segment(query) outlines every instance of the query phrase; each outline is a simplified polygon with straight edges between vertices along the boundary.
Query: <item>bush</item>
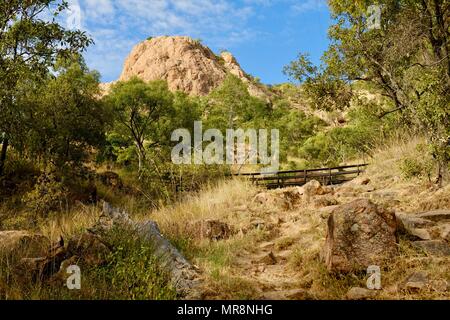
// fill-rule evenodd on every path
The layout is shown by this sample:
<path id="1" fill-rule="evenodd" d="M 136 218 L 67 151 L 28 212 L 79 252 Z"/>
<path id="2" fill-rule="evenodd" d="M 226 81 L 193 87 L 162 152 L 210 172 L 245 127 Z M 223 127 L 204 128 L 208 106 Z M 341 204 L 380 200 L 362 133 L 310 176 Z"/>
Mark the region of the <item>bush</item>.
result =
<path id="1" fill-rule="evenodd" d="M 378 117 L 373 114 L 368 105 L 362 104 L 348 112 L 349 122 L 348 126 L 343 127 L 336 127 L 326 131 L 321 131 L 307 139 L 300 148 L 299 155 L 307 160 L 314 166 L 332 166 L 341 164 L 353 159 L 371 155 L 376 146 L 382 142 L 386 132 L 390 130 L 390 124 L 382 122 Z"/>
<path id="2" fill-rule="evenodd" d="M 159 261 L 155 255 L 154 250 L 150 243 L 142 241 L 130 230 L 114 229 L 105 234 L 105 240 L 112 249 L 111 253 L 106 258 L 106 263 L 101 266 L 92 266 L 81 264 L 82 274 L 82 283 L 81 290 L 69 290 L 58 281 L 41 282 L 23 281 L 23 275 L 15 272 L 11 265 L 11 258 L 0 255 L 0 299 L 39 300 L 91 300 L 95 299 L 106 300 L 173 300 L 177 298 L 177 292 L 170 283 L 170 278 L 159 265 Z"/>
<path id="3" fill-rule="evenodd" d="M 416 159 L 407 158 L 400 161 L 400 169 L 404 178 L 409 179 L 415 177 L 417 177 L 421 175 L 423 171 L 423 169 L 421 165 Z"/>
<path id="4" fill-rule="evenodd" d="M 300 149 L 300 155 L 310 162 L 313 166 L 334 166 L 346 162 L 363 154 L 368 154 L 371 148 L 372 141 L 368 135 L 367 131 L 364 131 L 357 127 L 346 127 L 344 128 L 335 128 L 327 132 L 322 132 L 308 139 Z"/>
<path id="5" fill-rule="evenodd" d="M 106 284 L 111 284 L 110 292 L 106 295 L 114 299 L 137 300 L 174 300 L 177 296 L 176 291 L 169 282 L 169 277 L 160 266 L 157 258 L 154 254 L 154 249 L 150 243 L 142 241 L 131 231 L 114 229 L 110 232 L 110 243 L 115 248 L 107 259 L 107 265 L 95 271 L 96 273 L 95 277 L 97 281 L 101 280 Z"/>
<path id="6" fill-rule="evenodd" d="M 416 149 L 417 153 L 408 156 L 404 158 L 399 161 L 399 168 L 402 174 L 403 178 L 407 179 L 418 178 L 422 178 L 426 177 L 430 182 L 431 180 L 432 172 L 434 167 L 433 160 L 427 151 L 425 146 L 423 144 L 419 144 Z"/>
<path id="7" fill-rule="evenodd" d="M 22 198 L 22 200 L 30 210 L 38 214 L 47 214 L 52 211 L 57 210 L 62 208 L 63 204 L 67 199 L 67 190 L 61 181 L 53 174 L 43 173 L 38 179 L 33 190 L 25 194 Z"/>
<path id="8" fill-rule="evenodd" d="M 7 158 L 5 166 L 5 176 L 13 177 L 14 176 L 32 176 L 36 174 L 39 170 L 37 166 L 29 159 L 20 157 L 16 152 L 10 151 Z"/>

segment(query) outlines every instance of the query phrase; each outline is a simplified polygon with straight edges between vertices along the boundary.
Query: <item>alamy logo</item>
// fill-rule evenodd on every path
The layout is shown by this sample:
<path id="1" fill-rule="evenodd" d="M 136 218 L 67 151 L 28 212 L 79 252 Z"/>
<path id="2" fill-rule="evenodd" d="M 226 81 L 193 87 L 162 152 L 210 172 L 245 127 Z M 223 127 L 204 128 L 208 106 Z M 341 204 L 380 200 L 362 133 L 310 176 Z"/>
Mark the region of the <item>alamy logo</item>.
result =
<path id="1" fill-rule="evenodd" d="M 180 142 L 172 149 L 172 159 L 173 163 L 179 165 L 186 164 L 205 164 L 209 165 L 216 164 L 240 165 L 249 164 L 260 164 L 266 166 L 262 169 L 261 173 L 271 173 L 279 171 L 280 139 L 279 130 L 273 129 L 270 133 L 270 152 L 269 149 L 269 132 L 265 129 L 255 130 L 257 129 L 230 129 L 226 130 L 225 138 L 220 130 L 214 129 L 206 130 L 203 134 L 203 123 L 200 121 L 194 123 L 194 136 L 193 140 L 189 130 L 185 129 L 178 129 L 173 132 L 171 139 L 174 142 Z"/>
<path id="2" fill-rule="evenodd" d="M 367 12 L 367 28 L 370 30 L 381 29 L 381 22 L 382 10 L 381 5 L 372 5 L 368 7 Z"/>
<path id="3" fill-rule="evenodd" d="M 368 273 L 369 277 L 367 281 L 367 288 L 371 290 L 381 290 L 381 270 L 379 266 L 369 266 L 367 270 L 367 275 Z"/>
<path id="4" fill-rule="evenodd" d="M 69 290 L 80 290 L 81 288 L 81 270 L 79 266 L 75 265 L 71 265 L 66 269 L 67 274 L 71 275 L 67 278 L 66 285 Z"/>

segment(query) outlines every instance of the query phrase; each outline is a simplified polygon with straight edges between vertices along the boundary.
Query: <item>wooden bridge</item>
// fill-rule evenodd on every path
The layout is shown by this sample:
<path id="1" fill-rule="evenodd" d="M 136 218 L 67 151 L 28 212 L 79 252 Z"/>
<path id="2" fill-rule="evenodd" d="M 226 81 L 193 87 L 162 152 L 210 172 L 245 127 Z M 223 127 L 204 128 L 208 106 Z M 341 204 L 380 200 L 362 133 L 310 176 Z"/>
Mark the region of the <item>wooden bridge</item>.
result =
<path id="1" fill-rule="evenodd" d="M 360 164 L 356 165 L 352 165 L 329 168 L 303 170 L 281 171 L 274 173 L 249 173 L 237 174 L 234 176 L 242 176 L 247 178 L 255 184 L 265 186 L 269 189 L 273 189 L 294 186 L 301 186 L 312 180 L 317 180 L 323 185 L 337 185 L 352 180 L 363 173 L 368 164 Z"/>

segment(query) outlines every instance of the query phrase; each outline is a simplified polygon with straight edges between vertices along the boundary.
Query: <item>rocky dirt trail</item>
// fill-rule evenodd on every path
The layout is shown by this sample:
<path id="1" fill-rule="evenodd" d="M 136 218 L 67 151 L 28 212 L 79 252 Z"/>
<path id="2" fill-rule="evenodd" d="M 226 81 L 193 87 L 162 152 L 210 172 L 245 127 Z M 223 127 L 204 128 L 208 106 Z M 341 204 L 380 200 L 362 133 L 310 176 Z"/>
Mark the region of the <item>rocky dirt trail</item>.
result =
<path id="1" fill-rule="evenodd" d="M 315 278 L 297 266 L 305 262 L 295 256 L 299 252 L 323 263 L 323 256 L 327 235 L 330 231 L 327 222 L 332 212 L 338 212 L 340 217 L 355 210 L 357 216 L 362 209 L 367 213 L 370 220 L 366 225 L 363 220 L 360 233 L 364 238 L 365 232 L 371 238 L 366 248 L 353 247 L 348 250 L 352 253 L 340 254 L 347 259 L 364 259 L 366 255 L 370 263 L 370 250 L 377 250 L 377 240 L 379 250 L 396 252 L 398 248 L 395 238 L 398 231 L 405 233 L 413 246 L 427 249 L 423 258 L 428 260 L 446 259 L 450 256 L 449 233 L 450 211 L 442 210 L 430 214 L 441 219 L 439 224 L 426 224 L 433 228 L 428 231 L 420 229 L 409 223 L 411 220 L 416 222 L 415 213 L 442 203 L 448 195 L 449 188 L 438 190 L 425 190 L 421 193 L 427 197 L 418 198 L 407 186 L 399 185 L 388 190 L 371 185 L 369 179 L 361 177 L 349 183 L 339 186 L 325 187 L 314 181 L 305 186 L 262 192 L 255 196 L 246 209 L 251 212 L 251 226 L 263 230 L 266 236 L 259 239 L 254 246 L 238 253 L 232 267 L 234 275 L 242 277 L 257 288 L 257 294 L 259 299 L 290 300 L 317 299 L 310 289 Z M 377 296 L 374 292 L 370 292 L 363 288 L 353 288 L 348 293 L 358 299 Z M 407 281 L 390 288 L 396 292 L 409 283 Z M 345 264 L 329 265 L 330 269 L 346 268 Z M 341 240 L 337 239 L 333 245 L 338 246 Z M 401 224 L 408 224 L 409 230 L 405 229 Z M 358 252 L 359 256 L 352 257 L 353 252 Z M 450 279 L 444 280 L 443 281 L 450 285 Z M 385 215 L 390 215 L 391 222 L 383 219 L 390 219 Z M 341 253 L 335 252 L 336 257 Z M 352 232 L 346 229 L 345 233 Z M 331 251 L 339 249 L 331 248 Z"/>
<path id="2" fill-rule="evenodd" d="M 286 248 L 280 248 L 277 244 L 277 239 L 288 239 L 288 241 L 299 241 L 298 235 L 302 231 L 294 232 L 293 222 L 281 222 L 275 229 L 278 234 L 271 239 L 263 240 L 257 244 L 256 248 L 250 251 L 245 251 L 240 254 L 234 266 L 236 274 L 246 275 L 249 281 L 256 284 L 259 289 L 261 298 L 270 299 L 282 299 L 299 298 L 293 296 L 298 295 L 303 296 L 304 290 L 299 287 L 295 280 L 299 275 L 289 267 L 289 258 L 293 255 L 292 244 L 288 243 Z"/>
<path id="3" fill-rule="evenodd" d="M 256 217 L 252 220 L 251 225 L 265 232 L 265 236 L 257 242 L 255 246 L 239 253 L 233 266 L 234 273 L 253 283 L 258 290 L 259 298 L 271 300 L 295 300 L 312 298 L 305 289 L 305 280 L 292 265 L 294 263 L 295 251 L 301 248 L 315 252 L 320 251 L 318 239 L 324 240 L 325 223 L 323 219 L 324 215 L 311 216 L 309 210 L 303 206 L 299 206 L 306 199 L 311 197 L 316 193 L 325 194 L 333 192 L 331 188 L 321 187 L 319 183 L 314 182 L 311 189 L 305 192 L 305 188 L 289 188 L 281 190 L 260 193 L 253 200 L 250 206 L 250 211 L 254 212 Z"/>

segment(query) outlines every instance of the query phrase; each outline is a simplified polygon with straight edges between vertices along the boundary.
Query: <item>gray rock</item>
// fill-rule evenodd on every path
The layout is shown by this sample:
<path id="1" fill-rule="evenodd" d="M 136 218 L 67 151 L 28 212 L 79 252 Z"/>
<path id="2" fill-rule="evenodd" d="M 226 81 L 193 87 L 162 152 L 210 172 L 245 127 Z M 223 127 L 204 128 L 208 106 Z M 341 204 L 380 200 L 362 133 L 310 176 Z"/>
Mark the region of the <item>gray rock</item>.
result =
<path id="1" fill-rule="evenodd" d="M 422 290 L 426 288 L 429 282 L 429 276 L 427 272 L 421 271 L 417 271 L 419 272 L 415 272 L 407 278 L 404 282 L 401 289 L 411 292 L 417 292 Z"/>
<path id="2" fill-rule="evenodd" d="M 436 225 L 436 223 L 430 220 L 418 217 L 417 215 L 413 215 L 400 213 L 396 213 L 396 218 L 399 230 L 404 232 L 408 232 L 409 229 L 414 228 L 424 228 L 431 227 Z"/>
<path id="3" fill-rule="evenodd" d="M 440 256 L 450 256 L 450 246 L 446 241 L 442 240 L 430 240 L 426 241 L 415 241 L 411 244 L 415 247 L 422 250 L 426 253 L 431 255 Z"/>
<path id="4" fill-rule="evenodd" d="M 376 297 L 377 293 L 376 291 L 358 287 L 354 287 L 350 289 L 346 295 L 346 299 L 351 300 L 363 300 L 372 299 Z"/>
<path id="5" fill-rule="evenodd" d="M 417 214 L 417 217 L 420 218 L 430 220 L 436 222 L 446 221 L 450 221 L 450 211 L 448 210 L 434 210 L 436 211 L 431 211 Z"/>

